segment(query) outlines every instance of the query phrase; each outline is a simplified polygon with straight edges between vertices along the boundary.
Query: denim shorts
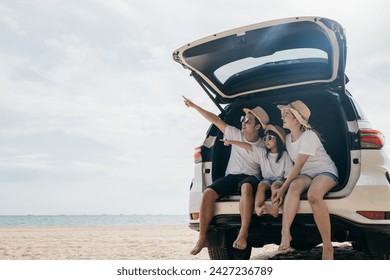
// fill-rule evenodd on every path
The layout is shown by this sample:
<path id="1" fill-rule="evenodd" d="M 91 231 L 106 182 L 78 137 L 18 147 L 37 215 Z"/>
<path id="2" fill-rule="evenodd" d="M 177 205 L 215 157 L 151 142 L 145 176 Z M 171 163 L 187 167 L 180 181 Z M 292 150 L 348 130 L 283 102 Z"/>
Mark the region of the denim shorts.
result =
<path id="1" fill-rule="evenodd" d="M 260 181 L 263 182 L 271 186 L 273 186 L 271 185 L 275 182 L 280 182 L 278 183 L 283 184 L 285 180 L 286 179 L 276 178 L 278 177 L 274 177 L 270 178 L 265 178 L 262 180 Z"/>
<path id="2" fill-rule="evenodd" d="M 313 180 L 316 177 L 322 175 L 331 177 L 336 183 L 337 186 L 339 184 L 339 180 L 338 176 L 337 176 L 334 174 L 330 172 L 322 172 L 320 173 L 315 174 L 311 176 L 310 176 L 306 174 L 300 174 L 306 176 Z"/>

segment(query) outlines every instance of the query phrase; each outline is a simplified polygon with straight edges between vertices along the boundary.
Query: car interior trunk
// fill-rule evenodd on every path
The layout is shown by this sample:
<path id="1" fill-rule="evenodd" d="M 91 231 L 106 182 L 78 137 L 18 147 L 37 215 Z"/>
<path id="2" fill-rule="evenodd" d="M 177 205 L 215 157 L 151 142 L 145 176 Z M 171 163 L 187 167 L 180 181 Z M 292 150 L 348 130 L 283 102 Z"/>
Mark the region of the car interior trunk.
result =
<path id="1" fill-rule="evenodd" d="M 296 100 L 301 100 L 310 108 L 311 114 L 309 122 L 313 128 L 320 133 L 324 147 L 335 163 L 338 169 L 339 175 L 339 184 L 330 191 L 335 192 L 343 188 L 346 184 L 348 180 L 350 169 L 350 149 L 349 145 L 347 122 L 341 109 L 339 97 L 337 93 L 326 91 L 301 90 L 297 92 L 276 91 L 271 94 L 265 94 L 239 99 L 232 104 L 226 107 L 226 113 L 225 122 L 238 128 L 241 128 L 240 117 L 244 115 L 243 108 L 253 108 L 260 105 L 268 114 L 270 119 L 270 124 L 278 125 L 282 127 L 282 123 L 280 110 L 276 106 L 280 104 L 284 105 Z M 213 181 L 220 177 L 224 176 L 230 153 L 230 147 L 225 147 L 222 141 L 216 141 L 213 148 L 212 169 L 212 175 Z M 222 140 L 223 136 L 219 131 L 217 138 Z M 262 137 L 264 131 L 261 129 L 260 136 Z M 290 132 L 286 130 L 287 135 Z"/>

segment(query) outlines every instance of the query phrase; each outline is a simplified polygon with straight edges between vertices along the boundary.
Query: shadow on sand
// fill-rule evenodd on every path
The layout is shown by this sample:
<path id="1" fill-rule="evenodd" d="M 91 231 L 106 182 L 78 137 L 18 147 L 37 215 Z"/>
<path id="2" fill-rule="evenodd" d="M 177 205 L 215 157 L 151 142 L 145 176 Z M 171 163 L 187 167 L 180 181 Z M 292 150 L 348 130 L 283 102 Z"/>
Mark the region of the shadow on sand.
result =
<path id="1" fill-rule="evenodd" d="M 300 251 L 292 249 L 285 252 L 276 251 L 268 252 L 252 256 L 251 259 L 256 260 L 321 260 L 322 249 L 321 245 L 320 245 L 310 250 L 304 251 Z M 368 256 L 364 255 L 364 253 L 354 250 L 351 244 L 346 242 L 344 243 L 334 244 L 334 260 L 369 260 L 378 259 Z"/>

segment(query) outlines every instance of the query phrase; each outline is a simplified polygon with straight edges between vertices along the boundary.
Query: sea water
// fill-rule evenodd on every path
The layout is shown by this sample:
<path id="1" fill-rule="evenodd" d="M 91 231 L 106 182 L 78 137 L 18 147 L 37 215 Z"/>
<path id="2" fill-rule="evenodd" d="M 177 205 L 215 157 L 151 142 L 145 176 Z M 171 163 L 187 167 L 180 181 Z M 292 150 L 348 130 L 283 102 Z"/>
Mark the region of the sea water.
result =
<path id="1" fill-rule="evenodd" d="M 188 215 L 13 215 L 1 216 L 0 214 L 0 227 L 58 227 L 101 226 L 139 226 L 162 225 L 188 225 Z"/>

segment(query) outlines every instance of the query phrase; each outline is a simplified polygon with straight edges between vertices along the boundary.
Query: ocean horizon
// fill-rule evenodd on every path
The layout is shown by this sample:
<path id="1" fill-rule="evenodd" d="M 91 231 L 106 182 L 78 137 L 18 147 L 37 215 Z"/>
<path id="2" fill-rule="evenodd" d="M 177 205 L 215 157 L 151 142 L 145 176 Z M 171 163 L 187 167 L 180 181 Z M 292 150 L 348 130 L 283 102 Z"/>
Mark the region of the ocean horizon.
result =
<path id="1" fill-rule="evenodd" d="M 106 227 L 115 226 L 141 226 L 164 225 L 188 225 L 188 215 L 166 215 L 162 214 L 158 215 L 141 215 L 137 214 L 131 215 L 110 215 L 102 214 L 100 215 L 0 215 L 0 227 L 73 227 L 108 226 Z"/>

